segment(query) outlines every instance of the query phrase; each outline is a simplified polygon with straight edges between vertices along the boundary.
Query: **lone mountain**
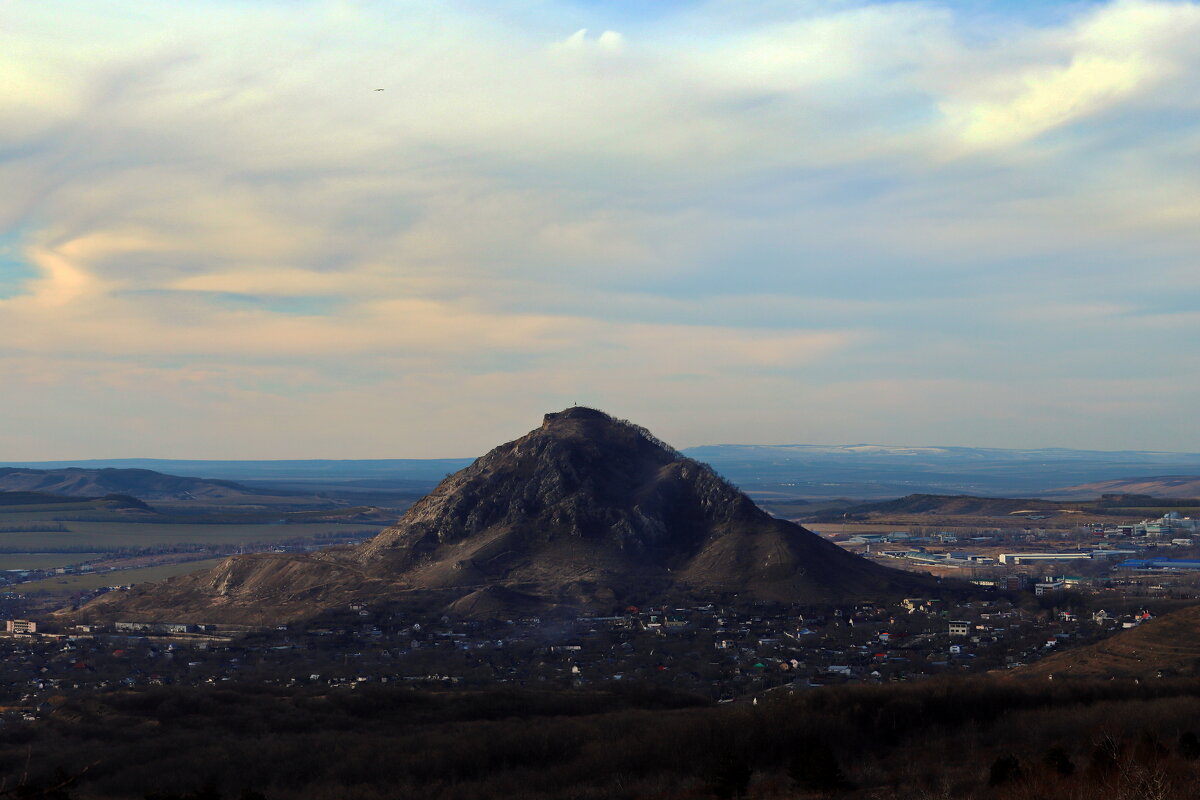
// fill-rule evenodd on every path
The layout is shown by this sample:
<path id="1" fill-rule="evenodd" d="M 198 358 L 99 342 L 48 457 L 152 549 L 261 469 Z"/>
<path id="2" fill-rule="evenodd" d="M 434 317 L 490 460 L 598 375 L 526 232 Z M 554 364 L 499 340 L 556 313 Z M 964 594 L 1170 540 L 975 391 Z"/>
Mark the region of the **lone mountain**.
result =
<path id="1" fill-rule="evenodd" d="M 362 545 L 303 554 L 260 554 L 232 557 L 210 570 L 103 596 L 79 611 L 86 618 L 261 623 L 304 617 L 343 603 L 419 597 L 457 614 L 483 616 L 560 606 L 602 609 L 672 597 L 725 594 L 748 600 L 820 602 L 929 591 L 935 584 L 931 578 L 889 569 L 847 552 L 798 525 L 770 516 L 706 465 L 683 456 L 640 427 L 588 408 L 576 407 L 546 415 L 541 427 L 492 451 L 446 479 L 435 490 L 412 506 L 397 524 Z"/>

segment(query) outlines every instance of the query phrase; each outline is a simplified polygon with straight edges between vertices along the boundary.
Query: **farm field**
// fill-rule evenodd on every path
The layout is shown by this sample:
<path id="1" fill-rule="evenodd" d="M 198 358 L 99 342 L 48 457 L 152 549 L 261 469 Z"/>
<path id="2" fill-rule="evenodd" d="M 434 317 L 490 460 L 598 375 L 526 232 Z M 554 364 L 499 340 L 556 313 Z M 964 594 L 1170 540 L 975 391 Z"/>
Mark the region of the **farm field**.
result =
<path id="1" fill-rule="evenodd" d="M 12 589 L 26 594 L 35 592 L 70 593 L 90 590 L 113 585 L 123 585 L 162 580 L 212 567 L 224 560 L 222 558 L 200 560 L 136 569 L 109 571 L 101 573 L 56 576 L 52 578 L 20 584 Z"/>
<path id="2" fill-rule="evenodd" d="M 187 544 L 226 546 L 232 545 L 274 543 L 297 539 L 307 539 L 334 534 L 362 533 L 364 537 L 375 534 L 385 526 L 361 523 L 238 524 L 199 524 L 96 522 L 62 521 L 65 531 L 26 531 L 6 532 L 0 529 L 0 553 L 107 552 L 117 549 L 134 549 L 177 546 Z"/>
<path id="3" fill-rule="evenodd" d="M 79 563 L 99 557 L 100 553 L 77 552 L 67 553 L 54 553 L 30 552 L 28 553 L 6 553 L 0 554 L 0 570 L 50 569 Z"/>

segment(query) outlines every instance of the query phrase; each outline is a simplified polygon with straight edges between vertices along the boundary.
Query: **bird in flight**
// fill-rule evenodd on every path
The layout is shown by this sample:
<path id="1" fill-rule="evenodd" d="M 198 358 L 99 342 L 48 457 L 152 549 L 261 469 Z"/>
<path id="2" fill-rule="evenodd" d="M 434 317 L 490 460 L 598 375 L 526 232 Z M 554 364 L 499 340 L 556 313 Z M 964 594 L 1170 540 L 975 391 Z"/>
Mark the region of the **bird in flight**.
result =
<path id="1" fill-rule="evenodd" d="M 385 91 L 385 89 L 381 88 L 377 88 L 373 91 L 380 92 Z"/>

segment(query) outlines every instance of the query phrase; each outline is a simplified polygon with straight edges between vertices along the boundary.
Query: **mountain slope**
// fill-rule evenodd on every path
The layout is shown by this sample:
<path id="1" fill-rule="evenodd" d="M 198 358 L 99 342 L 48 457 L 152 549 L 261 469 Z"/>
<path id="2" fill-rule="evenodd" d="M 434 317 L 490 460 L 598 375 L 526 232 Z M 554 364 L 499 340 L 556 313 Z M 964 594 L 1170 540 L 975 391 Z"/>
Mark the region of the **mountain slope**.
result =
<path id="1" fill-rule="evenodd" d="M 849 553 L 793 523 L 771 517 L 705 465 L 682 456 L 638 426 L 578 406 L 546 417 L 541 427 L 495 449 L 447 479 L 406 513 L 399 523 L 359 547 L 329 550 L 303 557 L 288 555 L 231 558 L 215 569 L 144 589 L 109 595 L 85 609 L 89 615 L 250 620 L 300 616 L 345 601 L 424 591 L 460 609 L 494 609 L 509 600 L 528 605 L 611 608 L 619 604 L 687 594 L 735 593 L 745 600 L 816 601 L 891 595 L 932 589 L 934 580 L 882 567 Z"/>
<path id="2" fill-rule="evenodd" d="M 1200 677 L 1200 606 L 1190 606 L 1121 632 L 1095 644 L 1063 651 L 1015 671 L 1014 677 L 1029 678 L 1044 678 L 1053 675 L 1055 679 L 1072 678 L 1128 678 L 1151 679 L 1160 676 Z"/>

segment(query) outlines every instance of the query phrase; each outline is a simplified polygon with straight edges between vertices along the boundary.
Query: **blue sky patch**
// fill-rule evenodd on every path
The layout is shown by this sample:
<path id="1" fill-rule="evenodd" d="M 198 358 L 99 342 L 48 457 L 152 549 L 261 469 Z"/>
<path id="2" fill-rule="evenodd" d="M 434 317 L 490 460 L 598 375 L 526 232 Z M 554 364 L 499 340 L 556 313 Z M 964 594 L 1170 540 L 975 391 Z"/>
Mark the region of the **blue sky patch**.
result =
<path id="1" fill-rule="evenodd" d="M 27 282 L 37 277 L 38 271 L 25 260 L 21 248 L 22 231 L 14 230 L 0 233 L 0 299 L 5 299 L 25 293 L 25 286 Z"/>
<path id="2" fill-rule="evenodd" d="M 136 291 L 119 292 L 118 295 L 131 297 L 135 296 L 144 297 L 153 296 L 183 298 L 229 310 L 262 310 L 274 313 L 301 316 L 327 316 L 336 312 L 341 303 L 340 299 L 320 296 L 290 297 L 255 295 L 223 292 L 186 291 L 164 290 L 142 290 Z"/>

